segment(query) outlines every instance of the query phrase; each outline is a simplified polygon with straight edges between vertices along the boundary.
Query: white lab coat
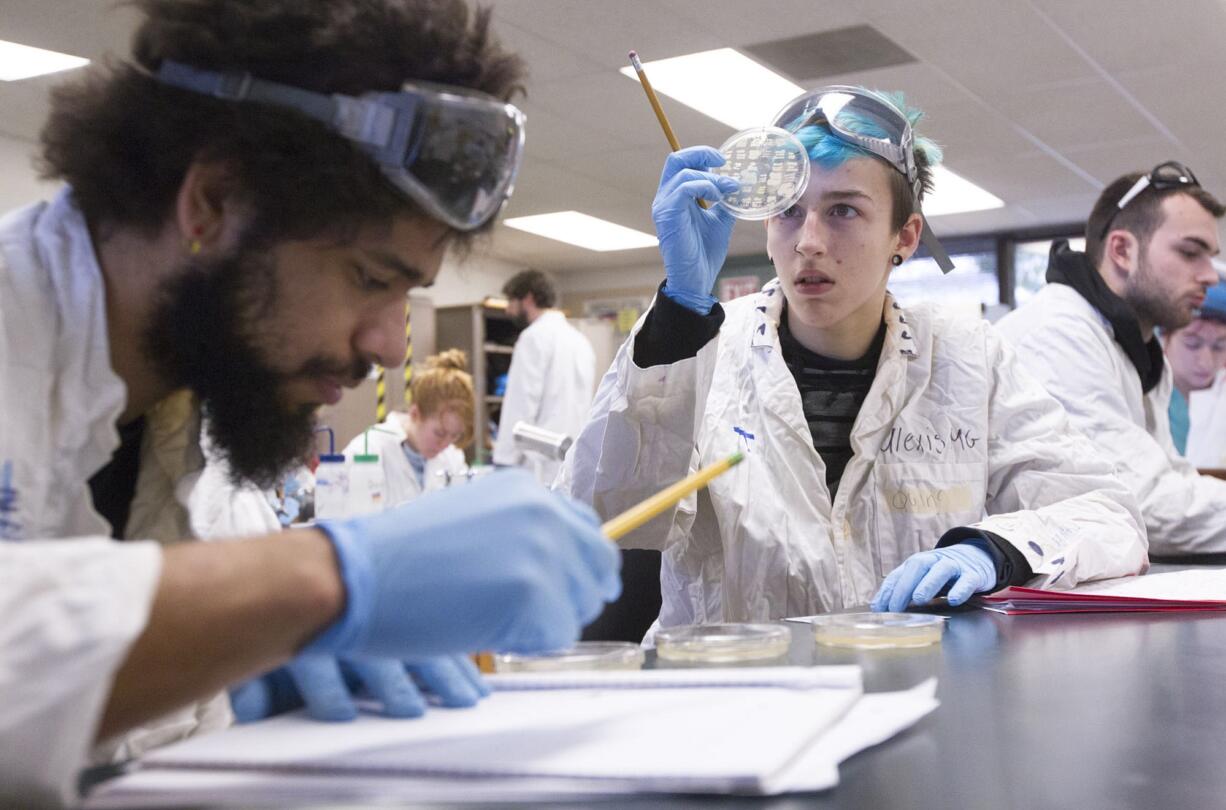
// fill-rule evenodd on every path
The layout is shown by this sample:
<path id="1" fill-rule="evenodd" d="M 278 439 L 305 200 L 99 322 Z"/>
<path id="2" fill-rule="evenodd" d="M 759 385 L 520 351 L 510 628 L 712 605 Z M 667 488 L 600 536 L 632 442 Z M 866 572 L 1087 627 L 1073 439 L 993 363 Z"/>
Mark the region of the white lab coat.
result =
<path id="1" fill-rule="evenodd" d="M 1219 372 L 1212 386 L 1208 389 L 1191 392 L 1189 399 L 1189 429 L 1185 457 L 1188 463 L 1199 469 L 1226 469 L 1226 372 Z"/>
<path id="2" fill-rule="evenodd" d="M 1073 424 L 1113 463 L 1119 476 L 1140 502 L 1148 534 L 1150 552 L 1157 555 L 1226 551 L 1226 482 L 1199 475 L 1174 447 L 1170 432 L 1169 407 L 1172 379 L 1169 366 L 1165 366 L 1159 384 L 1147 394 L 1143 393 L 1139 374 L 1113 336 L 1109 322 L 1073 288 L 1062 284 L 1049 284 L 1039 290 L 1029 303 L 1002 319 L 997 326 L 1016 349 L 1020 359 L 1067 409 Z"/>
<path id="3" fill-rule="evenodd" d="M 230 468 L 227 462 L 213 451 L 207 437 L 202 436 L 201 443 L 206 461 L 204 469 L 200 471 L 194 484 L 190 484 L 190 499 L 187 503 L 192 535 L 201 539 L 232 539 L 280 532 L 283 528 L 275 510 L 263 490 L 251 483 L 234 483 L 230 477 Z"/>
<path id="4" fill-rule="evenodd" d="M 702 466 L 743 449 L 745 460 L 670 511 L 628 535 L 623 545 L 663 550 L 661 625 L 778 619 L 867 604 L 886 575 L 912 553 L 932 548 L 946 530 L 959 526 L 979 527 L 1004 537 L 1028 560 L 1040 586 L 1070 587 L 1087 579 L 1135 574 L 1146 566 L 1144 535 L 1135 501 L 1084 439 L 1069 429 L 1064 411 L 1017 363 L 989 323 L 955 318 L 927 305 L 905 310 L 885 299 L 886 336 L 875 379 L 852 429 L 852 457 L 831 504 L 823 461 L 815 451 L 796 384 L 780 352 L 777 328 L 785 301 L 776 279 L 757 294 L 730 302 L 720 334 L 689 360 L 640 370 L 632 360 L 636 331 L 620 350 L 598 391 L 592 417 L 567 459 L 558 486 L 591 503 L 605 520 Z"/>
<path id="5" fill-rule="evenodd" d="M 513 438 L 513 426 L 520 421 L 574 438 L 583 426 L 592 403 L 595 374 L 595 358 L 593 349 L 585 336 L 567 322 L 563 314 L 555 310 L 546 310 L 520 334 L 514 348 L 493 457 L 494 463 L 523 466 L 533 471 L 539 481 L 548 486 L 554 482 L 560 464 L 535 453 L 525 453 L 516 449 Z"/>
<path id="6" fill-rule="evenodd" d="M 367 452 L 379 455 L 381 465 L 385 478 L 385 505 L 389 508 L 403 504 L 415 499 L 423 493 L 445 487 L 445 472 L 454 476 L 462 475 L 467 469 L 463 452 L 450 445 L 433 458 L 427 461 L 424 471 L 424 486 L 420 484 L 401 446 L 406 437 L 402 421 L 406 416 L 393 411 L 378 425 L 364 436 L 360 433 L 343 450 L 348 461 L 355 455 Z"/>
<path id="7" fill-rule="evenodd" d="M 119 443 L 115 422 L 127 399 L 124 384 L 110 367 L 104 286 L 86 224 L 66 191 L 49 204 L 41 203 L 13 212 L 0 221 L 0 477 L 0 538 L 0 563 L 0 691 L 7 709 L 0 713 L 0 800 L 67 801 L 73 791 L 77 771 L 88 762 L 125 758 L 198 731 L 224 727 L 232 719 L 225 695 L 179 711 L 88 752 L 115 672 L 145 624 L 160 573 L 161 555 L 156 542 L 110 542 L 110 527 L 93 508 L 87 480 L 108 461 Z M 147 415 L 138 483 L 126 532 L 128 537 L 167 541 L 190 536 L 187 505 L 203 461 L 198 441 L 199 411 L 185 392 L 168 398 Z"/>

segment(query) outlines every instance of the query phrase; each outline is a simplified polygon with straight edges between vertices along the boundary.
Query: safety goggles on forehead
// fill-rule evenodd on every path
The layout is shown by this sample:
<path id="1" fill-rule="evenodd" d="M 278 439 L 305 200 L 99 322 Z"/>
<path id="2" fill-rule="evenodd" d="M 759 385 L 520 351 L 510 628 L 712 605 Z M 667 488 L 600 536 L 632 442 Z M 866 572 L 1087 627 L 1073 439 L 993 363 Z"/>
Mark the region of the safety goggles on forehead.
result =
<path id="1" fill-rule="evenodd" d="M 1190 169 L 1177 161 L 1167 161 L 1157 166 L 1148 173 L 1140 177 L 1121 197 L 1111 215 L 1104 224 L 1099 239 L 1105 238 L 1116 215 L 1145 190 L 1152 187 L 1157 190 L 1164 190 L 1183 186 L 1190 187 L 1200 187 L 1199 182 Z"/>
<path id="2" fill-rule="evenodd" d="M 432 215 L 456 230 L 469 231 L 480 227 L 496 215 L 510 195 L 522 160 L 525 116 L 516 107 L 482 94 L 449 86 L 406 83 L 399 92 L 370 92 L 360 96 L 328 95 L 236 73 L 222 74 L 165 60 L 155 77 L 165 84 L 230 101 L 249 101 L 291 108 L 318 121 L 357 145 L 377 163 L 387 180 Z"/>
<path id="3" fill-rule="evenodd" d="M 922 242 L 944 273 L 951 272 L 954 267 L 942 245 L 933 233 L 921 209 L 920 196 L 922 185 L 914 155 L 914 134 L 910 121 L 899 109 L 887 100 L 859 88 L 847 86 L 830 86 L 806 93 L 792 100 L 774 118 L 771 124 L 794 133 L 808 125 L 824 123 L 835 137 L 883 159 L 905 177 L 911 190 L 914 208 L 923 220 Z M 876 134 L 865 133 L 865 128 Z"/>

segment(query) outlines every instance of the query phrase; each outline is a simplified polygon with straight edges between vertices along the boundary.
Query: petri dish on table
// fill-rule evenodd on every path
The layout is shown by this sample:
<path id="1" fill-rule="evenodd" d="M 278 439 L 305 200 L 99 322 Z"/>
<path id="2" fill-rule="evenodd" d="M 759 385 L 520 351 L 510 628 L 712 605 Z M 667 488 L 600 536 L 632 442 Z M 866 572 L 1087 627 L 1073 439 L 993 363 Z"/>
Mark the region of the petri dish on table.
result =
<path id="1" fill-rule="evenodd" d="M 819 645 L 867 649 L 909 648 L 926 646 L 940 642 L 945 624 L 944 616 L 907 613 L 862 613 L 831 614 L 810 619 L 814 627 L 815 641 Z"/>
<path id="2" fill-rule="evenodd" d="M 736 178 L 742 184 L 738 191 L 724 196 L 720 203 L 738 218 L 749 220 L 767 219 L 786 210 L 802 196 L 809 182 L 810 166 L 808 155 L 800 141 L 792 133 L 777 127 L 761 127 L 736 132 L 719 149 L 726 161 L 725 165 L 708 169 L 712 173 Z"/>
<path id="3" fill-rule="evenodd" d="M 640 645 L 623 642 L 579 642 L 569 649 L 541 654 L 525 655 L 507 653 L 494 655 L 494 671 L 499 673 L 518 672 L 547 672 L 589 670 L 639 670 L 644 662 L 644 654 Z"/>
<path id="4" fill-rule="evenodd" d="M 697 625 L 662 629 L 656 632 L 655 641 L 658 657 L 665 660 L 711 663 L 730 663 L 781 657 L 787 654 L 792 634 L 786 626 L 771 624 L 751 624 L 727 623 L 723 624 Z"/>

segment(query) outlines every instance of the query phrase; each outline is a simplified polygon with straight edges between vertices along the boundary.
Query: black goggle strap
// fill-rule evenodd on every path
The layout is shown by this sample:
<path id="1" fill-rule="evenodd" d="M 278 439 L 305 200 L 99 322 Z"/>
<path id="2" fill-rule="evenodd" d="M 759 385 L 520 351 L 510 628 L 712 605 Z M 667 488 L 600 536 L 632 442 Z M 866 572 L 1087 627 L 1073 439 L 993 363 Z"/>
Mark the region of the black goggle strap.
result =
<path id="1" fill-rule="evenodd" d="M 923 228 L 921 235 L 921 242 L 928 251 L 930 255 L 940 268 L 942 272 L 947 274 L 955 269 L 954 265 L 941 243 L 932 230 L 924 214 L 920 210 Z"/>
<path id="2" fill-rule="evenodd" d="M 249 101 L 274 105 L 293 109 L 328 126 L 345 138 L 359 143 L 376 152 L 385 150 L 396 133 L 397 110 L 387 105 L 340 95 L 326 95 L 279 83 L 256 78 L 246 73 L 222 73 L 198 69 L 169 60 L 162 62 L 156 75 L 159 80 L 168 85 L 229 101 Z"/>

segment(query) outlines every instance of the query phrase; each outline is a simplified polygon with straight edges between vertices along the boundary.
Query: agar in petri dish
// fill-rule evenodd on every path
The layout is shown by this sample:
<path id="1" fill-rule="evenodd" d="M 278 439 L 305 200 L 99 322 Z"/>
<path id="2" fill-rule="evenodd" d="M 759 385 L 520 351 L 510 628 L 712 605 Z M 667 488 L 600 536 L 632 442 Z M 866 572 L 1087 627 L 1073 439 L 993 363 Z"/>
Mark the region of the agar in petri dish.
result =
<path id="1" fill-rule="evenodd" d="M 655 636 L 657 656 L 665 660 L 710 663 L 728 663 L 780 657 L 786 655 L 790 646 L 791 634 L 786 626 L 771 624 L 749 624 L 727 623 L 719 624 L 685 626 L 659 630 Z"/>
<path id="2" fill-rule="evenodd" d="M 944 617 L 937 615 L 902 613 L 882 613 L 863 612 L 857 613 L 831 614 L 812 618 L 816 643 L 820 645 L 866 649 L 911 648 L 940 643 L 945 623 Z"/>
<path id="3" fill-rule="evenodd" d="M 710 168 L 712 173 L 733 177 L 740 181 L 741 189 L 725 196 L 720 202 L 737 218 L 749 220 L 766 219 L 786 210 L 802 196 L 809 182 L 810 168 L 808 155 L 800 141 L 792 133 L 777 127 L 760 127 L 736 132 L 719 149 L 726 161 L 723 166 Z"/>
<path id="4" fill-rule="evenodd" d="M 644 662 L 644 654 L 640 645 L 624 642 L 581 642 L 568 649 L 536 655 L 500 654 L 494 656 L 494 668 L 497 673 L 520 672 L 545 672 L 591 670 L 639 670 Z"/>

